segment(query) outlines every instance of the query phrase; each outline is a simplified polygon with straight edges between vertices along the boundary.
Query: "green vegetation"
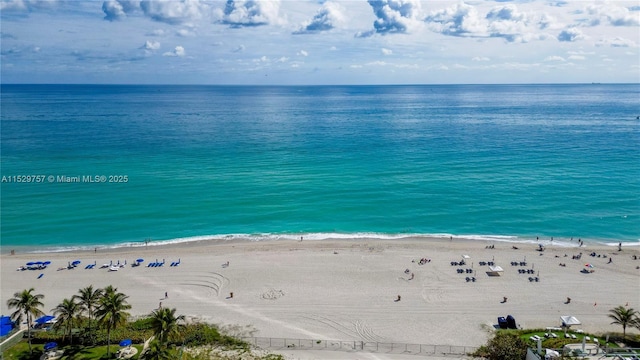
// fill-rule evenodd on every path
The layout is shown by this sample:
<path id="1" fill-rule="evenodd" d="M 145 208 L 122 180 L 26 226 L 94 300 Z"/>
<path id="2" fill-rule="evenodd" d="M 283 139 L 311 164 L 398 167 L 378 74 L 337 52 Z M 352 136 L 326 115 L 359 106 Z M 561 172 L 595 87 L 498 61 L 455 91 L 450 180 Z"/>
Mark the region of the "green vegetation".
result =
<path id="1" fill-rule="evenodd" d="M 498 330 L 488 343 L 470 355 L 490 360 L 501 360 L 524 359 L 527 348 L 537 348 L 537 341 L 530 339 L 536 336 L 542 338 L 542 348 L 561 349 L 568 344 L 582 343 L 584 337 L 589 337 L 591 344 L 596 337 L 600 346 L 616 350 L 624 350 L 617 344 L 624 343 L 627 347 L 640 348 L 640 335 L 635 334 L 630 335 L 625 332 L 628 327 L 635 327 L 640 329 L 640 314 L 632 308 L 619 306 L 610 310 L 609 317 L 614 320 L 612 324 L 622 325 L 623 333 L 592 334 L 586 333 L 579 333 L 568 331 L 576 338 L 566 338 L 563 331 L 555 331 L 556 337 L 549 336 L 551 331 L 543 329 L 511 330 Z M 607 336 L 610 340 L 605 343 Z"/>
<path id="2" fill-rule="evenodd" d="M 627 338 L 626 337 L 626 329 L 628 325 L 634 326 L 640 329 L 640 319 L 637 311 L 632 308 L 619 306 L 610 310 L 609 317 L 614 320 L 611 324 L 621 325 L 623 329 L 623 339 Z"/>
<path id="3" fill-rule="evenodd" d="M 522 338 L 512 331 L 498 331 L 489 341 L 486 345 L 480 347 L 471 355 L 475 357 L 481 357 L 490 360 L 504 360 L 525 359 L 528 345 Z"/>
<path id="4" fill-rule="evenodd" d="M 70 344 L 72 343 L 72 329 L 78 325 L 79 321 L 79 316 L 82 310 L 78 303 L 77 303 L 72 299 L 65 299 L 53 310 L 53 315 L 57 316 L 57 320 L 54 324 L 53 328 L 57 330 L 61 329 L 65 329 L 65 334 L 68 334 L 69 338 Z"/>
<path id="5" fill-rule="evenodd" d="M 44 314 L 40 308 L 44 306 L 41 300 L 45 297 L 41 294 L 33 294 L 34 288 L 30 288 L 29 290 L 24 290 L 21 292 L 16 292 L 13 297 L 6 302 L 9 309 L 16 309 L 16 311 L 11 314 L 11 318 L 16 324 L 20 324 L 22 321 L 22 314 L 26 315 L 27 324 L 32 324 L 32 316 L 37 317 Z M 32 353 L 31 338 L 31 330 L 29 326 L 27 330 L 29 348 L 29 352 Z"/>
<path id="6" fill-rule="evenodd" d="M 107 330 L 107 355 L 110 356 L 110 349 L 111 331 L 125 323 L 130 314 L 125 311 L 132 308 L 126 301 L 127 297 L 125 294 L 117 292 L 117 289 L 109 286 L 104 291 L 103 295 L 99 300 L 99 306 L 96 312 L 99 325 Z"/>
<path id="7" fill-rule="evenodd" d="M 61 360 L 105 360 L 114 358 L 114 349 L 121 347 L 111 345 L 112 339 L 122 340 L 131 339 L 134 344 L 141 344 L 153 337 L 146 350 L 142 345 L 135 345 L 139 353 L 132 359 L 176 359 L 193 360 L 216 359 L 234 359 L 241 353 L 246 359 L 263 360 L 284 360 L 280 355 L 269 354 L 261 356 L 253 354 L 248 344 L 236 338 L 222 334 L 216 326 L 200 323 L 185 323 L 184 315 L 176 315 L 176 309 L 163 308 L 154 311 L 147 317 L 131 321 L 128 311 L 131 307 L 126 301 L 128 297 L 111 286 L 98 290 L 89 285 L 69 299 L 65 299 L 52 310 L 58 318 L 50 331 L 28 331 L 27 338 L 2 353 L 3 359 L 20 360 L 38 360 L 44 351 L 43 346 L 46 342 L 56 341 L 65 352 Z M 11 315 L 13 320 L 20 323 L 24 314 L 28 323 L 32 323 L 34 318 L 45 314 L 41 311 L 43 295 L 34 293 L 34 288 L 15 293 L 14 298 L 7 300 L 8 308 L 17 310 Z"/>

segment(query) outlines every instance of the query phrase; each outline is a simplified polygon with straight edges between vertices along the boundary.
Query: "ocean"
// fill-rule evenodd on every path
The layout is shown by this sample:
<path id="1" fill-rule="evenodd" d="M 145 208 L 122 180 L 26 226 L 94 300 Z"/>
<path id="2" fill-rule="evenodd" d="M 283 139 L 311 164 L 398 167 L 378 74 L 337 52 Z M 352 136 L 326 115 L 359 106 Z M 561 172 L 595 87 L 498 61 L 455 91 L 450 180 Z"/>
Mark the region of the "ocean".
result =
<path id="1" fill-rule="evenodd" d="M 152 244 L 209 239 L 229 239 L 246 236 L 253 239 L 362 237 L 447 236 L 504 241 L 553 240 L 639 244 L 640 234 L 640 84 L 362 86 L 129 86 L 103 85 L 1 85 L 1 252 L 16 248 L 37 251 L 136 245 L 150 239 Z"/>

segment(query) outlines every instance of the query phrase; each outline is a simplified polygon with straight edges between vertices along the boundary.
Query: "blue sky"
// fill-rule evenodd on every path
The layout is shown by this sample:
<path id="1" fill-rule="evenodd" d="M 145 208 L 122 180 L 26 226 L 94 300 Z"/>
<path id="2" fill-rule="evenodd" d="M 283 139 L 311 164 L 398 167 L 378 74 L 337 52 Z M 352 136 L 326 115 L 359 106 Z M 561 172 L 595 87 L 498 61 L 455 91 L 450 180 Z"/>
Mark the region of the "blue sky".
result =
<path id="1" fill-rule="evenodd" d="M 328 1 L 306 0 L 85 0 L 1 0 L 1 74 L 3 83 L 95 83 L 162 84 L 386 84 L 640 82 L 640 1 L 524 0 L 429 1 L 411 0 L 345 0 Z"/>

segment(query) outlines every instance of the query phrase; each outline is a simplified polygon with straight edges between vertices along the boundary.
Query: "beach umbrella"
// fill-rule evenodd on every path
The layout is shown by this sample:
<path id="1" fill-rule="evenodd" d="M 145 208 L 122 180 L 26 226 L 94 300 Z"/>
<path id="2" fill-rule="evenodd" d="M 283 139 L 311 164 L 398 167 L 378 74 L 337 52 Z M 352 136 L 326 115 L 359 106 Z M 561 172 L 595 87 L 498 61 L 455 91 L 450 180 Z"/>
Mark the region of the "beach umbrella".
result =
<path id="1" fill-rule="evenodd" d="M 35 320 L 36 323 L 39 324 L 44 324 L 54 319 L 55 317 L 51 315 L 45 315 Z"/>
<path id="2" fill-rule="evenodd" d="M 44 345 L 44 350 L 47 351 L 57 347 L 58 344 L 55 342 L 49 342 Z"/>
<path id="3" fill-rule="evenodd" d="M 38 262 L 34 262 L 34 264 L 39 265 L 43 263 L 40 261 L 36 261 Z"/>
<path id="4" fill-rule="evenodd" d="M 71 263 L 74 265 L 76 265 L 81 263 L 81 261 L 80 260 L 76 260 Z"/>
<path id="5" fill-rule="evenodd" d="M 45 261 L 41 264 L 46 265 L 52 264 L 51 263 L 51 261 Z"/>
<path id="6" fill-rule="evenodd" d="M 593 265 L 589 263 L 588 263 L 584 265 L 586 266 L 585 267 L 593 268 Z"/>
<path id="7" fill-rule="evenodd" d="M 29 266 L 35 265 L 35 262 L 27 262 L 26 265 Z"/>
<path id="8" fill-rule="evenodd" d="M 135 261 L 137 262 L 144 262 L 144 259 L 140 258 Z"/>
<path id="9" fill-rule="evenodd" d="M 132 340 L 130 339 L 124 339 L 126 340 L 122 340 L 119 344 L 119 345 L 124 347 L 126 346 L 130 346 L 132 344 Z"/>

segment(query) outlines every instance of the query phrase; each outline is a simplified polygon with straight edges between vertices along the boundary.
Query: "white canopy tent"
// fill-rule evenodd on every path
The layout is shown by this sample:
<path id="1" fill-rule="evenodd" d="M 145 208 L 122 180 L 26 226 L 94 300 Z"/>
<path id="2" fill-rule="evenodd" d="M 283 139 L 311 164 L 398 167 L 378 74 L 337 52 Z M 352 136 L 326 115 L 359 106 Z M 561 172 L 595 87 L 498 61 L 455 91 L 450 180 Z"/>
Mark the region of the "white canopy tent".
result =
<path id="1" fill-rule="evenodd" d="M 565 335 L 566 333 L 568 328 L 573 325 L 580 325 L 581 323 L 576 317 L 572 316 L 561 316 L 560 318 L 562 322 L 562 325 L 565 330 Z"/>
<path id="2" fill-rule="evenodd" d="M 486 273 L 490 276 L 500 276 L 501 274 L 504 270 L 499 266 L 489 266 L 489 271 Z"/>

